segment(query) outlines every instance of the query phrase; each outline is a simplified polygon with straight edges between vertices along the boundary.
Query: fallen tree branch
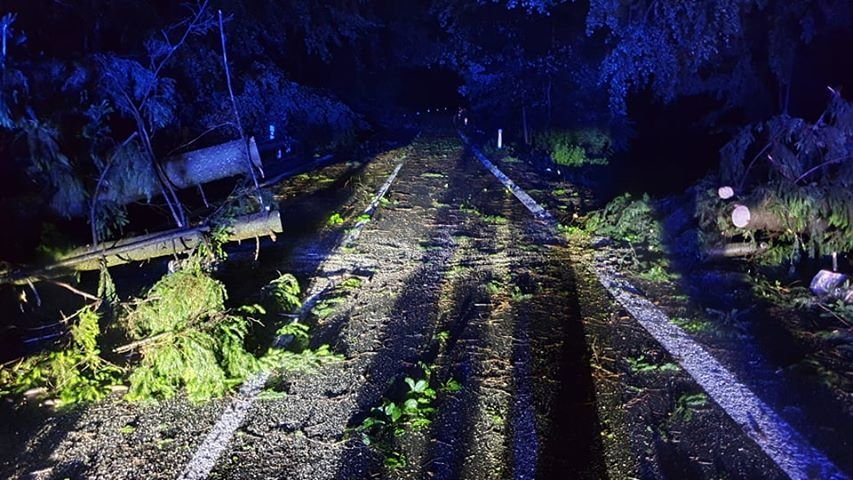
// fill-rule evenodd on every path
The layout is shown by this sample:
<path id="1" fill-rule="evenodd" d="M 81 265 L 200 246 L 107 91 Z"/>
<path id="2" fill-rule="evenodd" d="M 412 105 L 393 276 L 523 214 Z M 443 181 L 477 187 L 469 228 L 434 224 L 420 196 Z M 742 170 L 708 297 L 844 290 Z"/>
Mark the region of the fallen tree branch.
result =
<path id="1" fill-rule="evenodd" d="M 178 229 L 120 240 L 109 246 L 103 243 L 98 247 L 89 247 L 76 250 L 53 264 L 38 268 L 12 272 L 0 277 L 0 284 L 10 283 L 17 284 L 46 280 L 70 274 L 76 271 L 97 270 L 101 268 L 101 261 L 105 262 L 107 267 L 182 253 L 193 249 L 204 241 L 204 236 L 211 230 L 207 224 L 188 229 Z M 283 231 L 279 211 L 270 211 L 237 218 L 229 233 L 228 241 L 239 241 L 262 236 L 270 236 Z"/>

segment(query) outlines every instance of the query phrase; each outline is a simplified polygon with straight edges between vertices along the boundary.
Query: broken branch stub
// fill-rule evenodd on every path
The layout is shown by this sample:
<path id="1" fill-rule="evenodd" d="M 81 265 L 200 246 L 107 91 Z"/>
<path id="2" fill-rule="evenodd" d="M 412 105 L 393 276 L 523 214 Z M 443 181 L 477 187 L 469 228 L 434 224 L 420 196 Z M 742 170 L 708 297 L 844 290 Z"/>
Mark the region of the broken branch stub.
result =
<path id="1" fill-rule="evenodd" d="M 254 137 L 250 137 L 246 140 L 242 139 L 187 152 L 169 157 L 162 161 L 163 169 L 168 180 L 176 189 L 183 189 L 200 185 L 228 177 L 247 174 L 247 164 L 261 171 L 261 159 Z M 98 199 L 124 204 L 141 200 L 149 196 L 151 192 L 162 193 L 155 175 L 143 175 L 135 176 L 134 185 L 114 185 L 106 184 Z"/>

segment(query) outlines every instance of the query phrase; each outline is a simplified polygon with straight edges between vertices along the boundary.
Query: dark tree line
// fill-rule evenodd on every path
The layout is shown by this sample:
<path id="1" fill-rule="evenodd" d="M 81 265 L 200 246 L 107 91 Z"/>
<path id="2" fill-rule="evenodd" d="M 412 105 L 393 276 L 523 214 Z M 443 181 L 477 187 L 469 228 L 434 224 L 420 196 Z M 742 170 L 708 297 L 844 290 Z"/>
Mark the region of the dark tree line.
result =
<path id="1" fill-rule="evenodd" d="M 631 122 L 645 121 L 631 106 L 632 98 L 670 103 L 698 97 L 707 99 L 703 125 L 724 132 L 733 142 L 721 151 L 721 182 L 733 183 L 744 197 L 760 196 L 800 206 L 802 212 L 830 219 L 830 228 L 810 229 L 813 236 L 833 241 L 832 248 L 851 248 L 843 239 L 853 223 L 850 211 L 839 212 L 851 185 L 851 131 L 844 82 L 853 78 L 850 70 L 836 67 L 852 37 L 853 7 L 846 0 L 588 0 L 369 1 L 359 0 L 278 2 L 255 0 L 196 2 L 106 0 L 5 1 L 0 9 L 3 50 L 0 59 L 0 150 L 5 187 L 3 216 L 38 218 L 47 212 L 60 217 L 78 217 L 90 212 L 94 189 L 110 163 L 122 176 L 107 181 L 134 182 L 132 172 L 157 175 L 155 160 L 202 135 L 202 145 L 233 138 L 236 134 L 223 65 L 215 12 L 223 11 L 236 99 L 245 130 L 260 136 L 272 124 L 295 145 L 345 147 L 367 130 L 395 124 L 408 94 L 405 73 L 434 69 L 458 78 L 460 96 L 478 118 L 514 126 L 525 143 L 549 130 L 594 128 L 607 133 L 613 146 L 627 147 Z M 117 234 L 126 222 L 123 206 L 104 204 L 94 220 L 103 235 Z M 179 223 L 187 220 L 173 209 L 170 214 Z"/>

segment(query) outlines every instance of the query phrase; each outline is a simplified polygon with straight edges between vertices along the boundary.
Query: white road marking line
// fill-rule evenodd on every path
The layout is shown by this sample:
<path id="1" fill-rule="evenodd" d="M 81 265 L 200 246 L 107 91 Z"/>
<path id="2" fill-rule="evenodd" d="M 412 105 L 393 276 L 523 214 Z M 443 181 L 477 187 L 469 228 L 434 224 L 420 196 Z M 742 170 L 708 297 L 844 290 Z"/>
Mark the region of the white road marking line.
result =
<path id="1" fill-rule="evenodd" d="M 744 433 L 756 443 L 781 470 L 794 480 L 824 479 L 841 480 L 849 478 L 843 473 L 820 451 L 808 443 L 806 439 L 755 394 L 678 326 L 674 325 L 664 313 L 648 300 L 635 293 L 636 289 L 624 280 L 617 280 L 612 272 L 595 271 L 599 281 L 617 300 L 678 362 L 705 391 L 742 429 Z M 477 158 L 538 218 L 550 222 L 554 235 L 558 234 L 554 217 L 504 174 L 477 149 L 464 135 L 460 134 Z"/>
<path id="2" fill-rule="evenodd" d="M 538 219 L 545 221 L 555 227 L 557 223 L 556 219 L 545 209 L 541 206 L 520 187 L 517 185 L 492 163 L 480 150 L 475 147 L 465 135 L 460 133 L 460 135 L 465 143 L 470 145 L 473 154 L 508 190 Z"/>
<path id="3" fill-rule="evenodd" d="M 251 377 L 244 383 L 231 403 L 222 413 L 213 427 L 195 453 L 179 478 L 181 480 L 200 480 L 208 477 L 222 454 L 230 444 L 236 432 L 244 422 L 250 409 L 271 375 L 271 371 L 261 371 Z M 328 276 L 322 275 L 329 260 L 342 247 L 347 246 L 356 240 L 367 221 L 359 221 L 341 241 L 337 243 L 319 269 L 319 274 L 313 278 L 307 292 L 307 297 L 302 306 L 297 312 L 297 318 L 301 318 L 309 312 L 321 294 L 334 285 Z M 405 161 L 405 155 L 386 180 L 363 213 L 372 216 L 380 202 L 397 176 Z"/>

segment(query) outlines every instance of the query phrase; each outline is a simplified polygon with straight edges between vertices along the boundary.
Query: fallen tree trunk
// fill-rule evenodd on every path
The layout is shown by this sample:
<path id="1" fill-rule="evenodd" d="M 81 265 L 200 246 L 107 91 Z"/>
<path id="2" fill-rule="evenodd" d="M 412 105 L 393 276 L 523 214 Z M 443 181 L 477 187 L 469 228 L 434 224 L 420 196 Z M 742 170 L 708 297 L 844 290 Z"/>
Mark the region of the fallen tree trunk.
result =
<path id="1" fill-rule="evenodd" d="M 176 189 L 184 189 L 224 178 L 246 174 L 249 165 L 261 171 L 260 155 L 253 136 L 246 140 L 242 139 L 187 152 L 166 158 L 162 161 L 163 169 L 168 180 Z M 127 204 L 162 192 L 157 178 L 152 171 L 150 175 L 142 173 L 134 177 L 133 186 L 119 182 L 105 183 L 103 190 L 98 196 L 99 200 L 113 201 L 119 204 Z"/>
<path id="2" fill-rule="evenodd" d="M 90 247 L 76 250 L 53 264 L 39 268 L 13 272 L 0 277 L 0 284 L 12 283 L 17 284 L 26 284 L 70 274 L 77 271 L 98 270 L 104 260 L 108 267 L 182 253 L 191 250 L 204 241 L 204 236 L 210 229 L 207 225 L 193 228 L 173 230 L 140 236 L 100 245 L 96 248 Z M 238 217 L 230 230 L 228 241 L 239 241 L 257 237 L 272 236 L 283 231 L 279 211 L 273 211 Z"/>
<path id="3" fill-rule="evenodd" d="M 713 261 L 757 255 L 763 253 L 768 247 L 765 243 L 759 244 L 744 242 L 736 242 L 710 248 L 706 250 L 704 255 L 706 261 Z"/>
<path id="4" fill-rule="evenodd" d="M 776 233 L 784 232 L 789 229 L 791 224 L 785 216 L 784 209 L 778 207 L 774 208 L 770 200 L 764 199 L 757 201 L 740 204 L 735 204 L 730 217 L 732 224 L 738 229 Z M 804 230 L 796 233 L 824 231 L 829 227 L 824 219 L 813 218 Z"/>
<path id="5" fill-rule="evenodd" d="M 772 210 L 765 202 L 749 205 L 737 204 L 733 210 L 731 215 L 731 219 L 734 226 L 741 229 L 758 230 L 762 230 L 774 232 L 785 231 L 785 223 L 781 216 Z"/>

